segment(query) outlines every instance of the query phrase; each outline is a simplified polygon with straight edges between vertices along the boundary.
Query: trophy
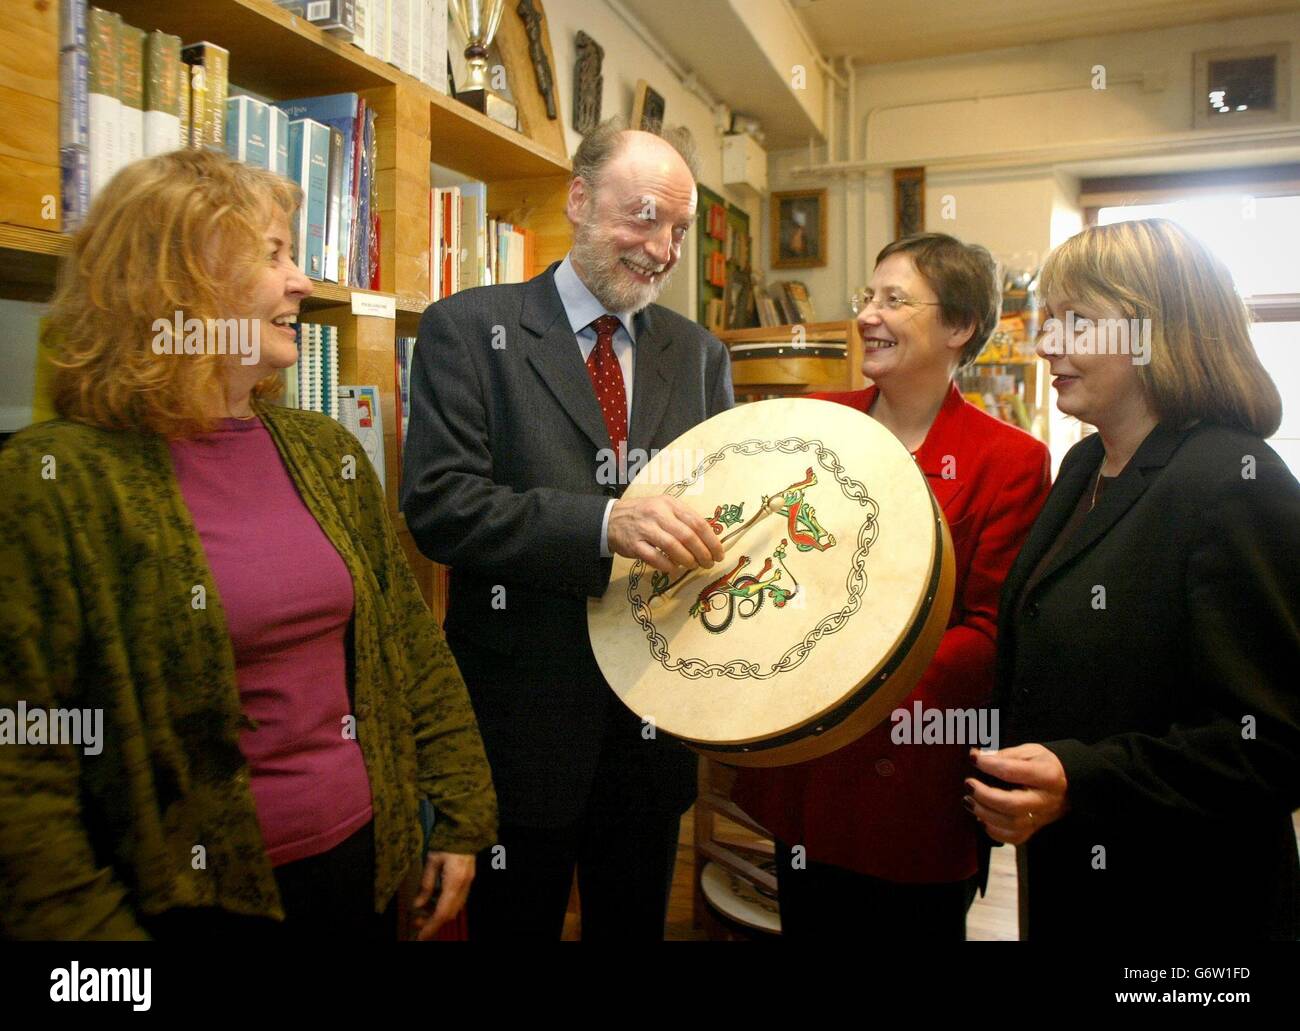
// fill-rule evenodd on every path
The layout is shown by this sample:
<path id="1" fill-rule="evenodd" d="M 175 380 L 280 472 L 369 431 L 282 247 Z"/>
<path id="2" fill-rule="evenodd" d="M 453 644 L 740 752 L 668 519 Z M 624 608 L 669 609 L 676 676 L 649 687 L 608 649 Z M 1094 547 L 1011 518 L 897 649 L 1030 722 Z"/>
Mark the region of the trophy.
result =
<path id="1" fill-rule="evenodd" d="M 456 99 L 512 129 L 518 129 L 518 113 L 514 104 L 491 88 L 487 63 L 488 49 L 497 31 L 503 11 L 505 0 L 449 0 L 449 6 L 460 32 L 468 42 L 464 52 L 468 70 L 465 86 L 456 90 Z"/>

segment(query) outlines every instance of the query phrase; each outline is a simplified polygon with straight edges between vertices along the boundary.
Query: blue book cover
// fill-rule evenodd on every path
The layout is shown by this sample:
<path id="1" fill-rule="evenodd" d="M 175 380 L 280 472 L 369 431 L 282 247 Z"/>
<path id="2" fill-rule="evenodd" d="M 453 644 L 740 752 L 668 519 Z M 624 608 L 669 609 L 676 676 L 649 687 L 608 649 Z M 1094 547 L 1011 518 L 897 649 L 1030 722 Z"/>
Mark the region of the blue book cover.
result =
<path id="1" fill-rule="evenodd" d="M 353 236 L 356 232 L 356 212 L 352 201 L 356 193 L 353 181 L 354 149 L 359 143 L 356 130 L 360 97 L 355 93 L 340 93 L 275 102 L 276 106 L 291 119 L 309 118 L 343 133 L 343 166 L 339 192 L 338 281 L 346 285 L 368 285 L 356 282 L 352 272 Z"/>
<path id="2" fill-rule="evenodd" d="M 79 48 L 83 49 L 87 46 L 86 27 L 86 0 L 60 0 L 60 49 Z"/>
<path id="3" fill-rule="evenodd" d="M 329 128 L 309 118 L 289 122 L 289 175 L 304 190 L 304 199 L 296 217 L 295 230 L 298 264 L 309 277 L 319 280 L 323 279 L 328 180 Z"/>
<path id="4" fill-rule="evenodd" d="M 239 161 L 261 168 L 269 167 L 267 144 L 269 113 L 267 105 L 248 96 L 238 96 L 227 99 L 226 148 L 229 155 Z"/>

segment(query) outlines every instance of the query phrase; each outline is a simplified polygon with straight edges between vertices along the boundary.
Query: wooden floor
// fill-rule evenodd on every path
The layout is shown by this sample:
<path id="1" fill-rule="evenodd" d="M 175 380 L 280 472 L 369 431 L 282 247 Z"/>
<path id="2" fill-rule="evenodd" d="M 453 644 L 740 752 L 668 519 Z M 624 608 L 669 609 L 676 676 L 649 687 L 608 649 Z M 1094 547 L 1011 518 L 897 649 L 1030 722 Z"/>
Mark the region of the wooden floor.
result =
<path id="1" fill-rule="evenodd" d="M 1004 846 L 993 850 L 987 896 L 977 897 L 968 914 L 967 937 L 969 941 L 1014 941 L 1018 940 L 1017 880 L 1014 848 Z M 693 905 L 695 861 L 692 810 L 683 817 L 666 930 L 666 940 L 702 940 L 708 937 L 704 931 L 693 926 Z M 564 940 L 578 940 L 580 927 L 576 888 L 566 918 Z M 1300 811 L 1292 817 L 1300 844 Z"/>

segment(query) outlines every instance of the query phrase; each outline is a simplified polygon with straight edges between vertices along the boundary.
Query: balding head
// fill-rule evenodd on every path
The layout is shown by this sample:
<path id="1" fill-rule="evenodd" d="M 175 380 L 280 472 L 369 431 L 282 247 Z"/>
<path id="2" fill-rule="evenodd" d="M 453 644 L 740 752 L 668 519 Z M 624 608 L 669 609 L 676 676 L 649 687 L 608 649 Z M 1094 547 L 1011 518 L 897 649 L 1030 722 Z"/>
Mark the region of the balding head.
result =
<path id="1" fill-rule="evenodd" d="M 572 262 L 580 278 L 609 311 L 616 313 L 635 311 L 656 299 L 680 255 L 681 244 L 695 217 L 697 194 L 692 166 L 693 151 L 675 141 L 671 132 L 667 136 L 636 130 L 624 130 L 612 119 L 587 135 L 575 156 L 566 213 L 575 230 Z"/>

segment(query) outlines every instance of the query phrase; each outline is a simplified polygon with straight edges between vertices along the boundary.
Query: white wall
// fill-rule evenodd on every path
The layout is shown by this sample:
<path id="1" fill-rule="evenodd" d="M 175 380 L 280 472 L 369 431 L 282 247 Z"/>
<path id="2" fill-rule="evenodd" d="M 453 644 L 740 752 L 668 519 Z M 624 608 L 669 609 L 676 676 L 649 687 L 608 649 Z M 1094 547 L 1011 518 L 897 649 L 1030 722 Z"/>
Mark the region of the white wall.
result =
<path id="1" fill-rule="evenodd" d="M 1211 167 L 1251 160 L 1263 163 L 1295 160 L 1300 142 L 1300 14 L 1234 20 L 1139 33 L 1113 35 L 894 64 L 857 66 L 852 159 L 873 166 L 865 170 L 797 177 L 792 170 L 811 164 L 807 147 L 770 155 L 768 180 L 773 190 L 828 187 L 829 264 L 821 270 L 768 270 L 768 280 L 801 279 L 809 286 L 819 317 L 848 316 L 848 296 L 869 276 L 874 255 L 893 235 L 892 167 L 926 165 L 926 227 L 986 245 L 1001 259 L 1049 249 L 1080 228 L 1077 176 L 1127 173 L 1144 170 Z M 1233 131 L 1192 131 L 1193 54 L 1200 49 L 1290 40 L 1293 110 L 1290 139 L 1252 140 L 1248 154 Z M 1104 65 L 1108 88 L 1095 91 L 1091 86 L 1095 66 Z M 950 198 L 953 217 L 944 219 L 944 198 Z M 766 225 L 762 255 L 765 267 L 769 256 Z M 822 164 L 828 157 L 821 147 L 813 159 Z"/>
<path id="2" fill-rule="evenodd" d="M 700 152 L 702 166 L 700 182 L 750 213 L 752 233 L 758 233 L 761 202 L 722 187 L 722 138 L 707 103 L 684 88 L 652 46 L 638 35 L 612 6 L 600 0 L 546 0 L 546 15 L 555 62 L 553 73 L 558 88 L 569 153 L 573 153 L 581 139 L 573 129 L 573 83 L 577 32 L 582 29 L 604 49 L 601 117 L 631 116 L 637 80 L 644 79 L 665 98 L 665 118 L 669 125 L 683 125 L 691 131 Z M 693 319 L 696 314 L 695 234 L 659 302 Z"/>

